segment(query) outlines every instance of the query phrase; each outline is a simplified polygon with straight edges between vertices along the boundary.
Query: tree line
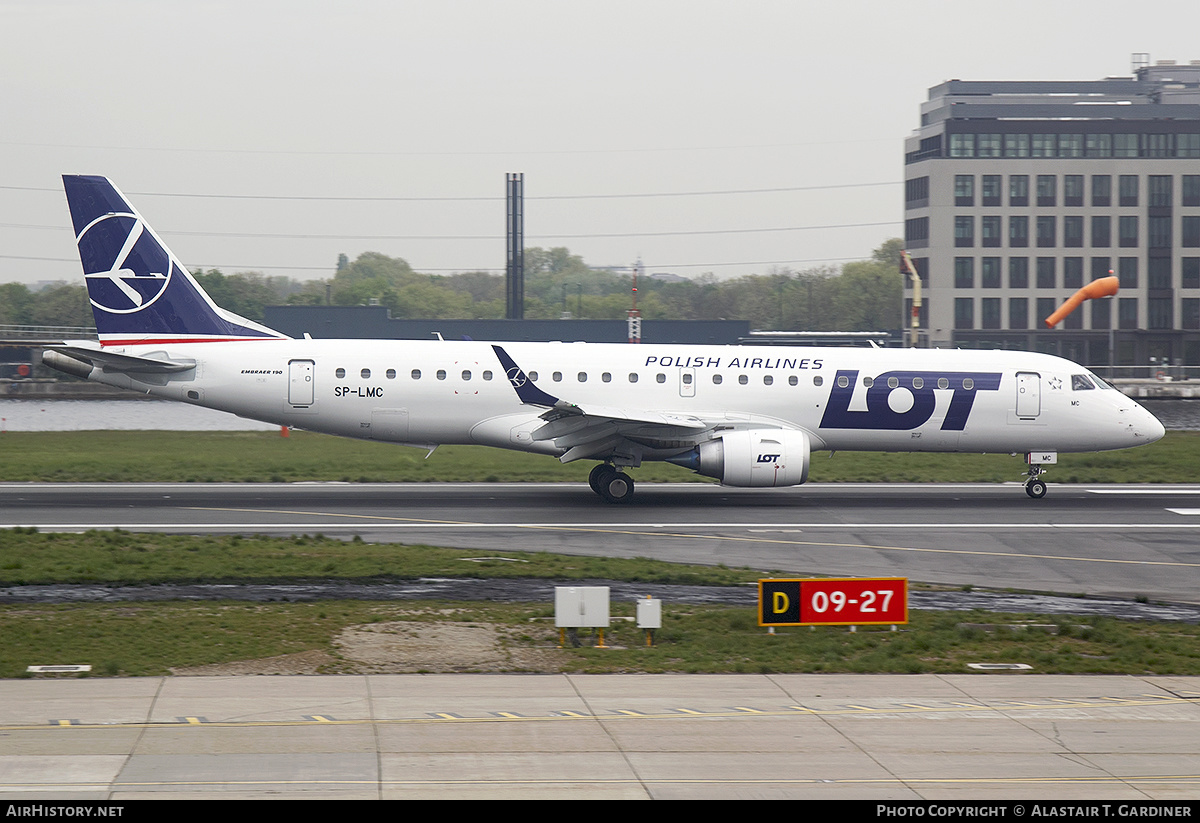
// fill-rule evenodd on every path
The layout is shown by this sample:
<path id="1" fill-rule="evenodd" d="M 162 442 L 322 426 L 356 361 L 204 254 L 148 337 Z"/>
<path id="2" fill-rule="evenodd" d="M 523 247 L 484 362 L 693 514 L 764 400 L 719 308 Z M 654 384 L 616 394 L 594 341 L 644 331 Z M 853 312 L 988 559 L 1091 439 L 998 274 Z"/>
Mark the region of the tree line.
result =
<path id="1" fill-rule="evenodd" d="M 829 331 L 871 331 L 901 328 L 903 282 L 898 266 L 903 241 L 891 238 L 874 251 L 869 260 L 797 270 L 776 267 L 769 272 L 720 280 L 710 273 L 693 278 L 639 278 L 637 306 L 645 319 L 702 320 L 725 319 L 745 320 L 758 329 Z M 266 305 L 384 305 L 395 318 L 494 319 L 505 317 L 505 276 L 476 271 L 444 275 L 423 274 L 413 270 L 405 260 L 367 251 L 352 261 L 342 254 L 332 278 L 304 281 L 254 272 L 227 274 L 215 269 L 191 273 L 219 306 L 261 323 Z M 551 319 L 566 316 L 593 319 L 621 319 L 632 306 L 632 277 L 629 272 L 592 268 L 565 247 L 525 249 L 525 316 L 530 319 Z M 93 322 L 85 288 L 81 285 L 55 285 L 36 292 L 19 283 L 0 284 L 0 324 L 90 326 Z"/>

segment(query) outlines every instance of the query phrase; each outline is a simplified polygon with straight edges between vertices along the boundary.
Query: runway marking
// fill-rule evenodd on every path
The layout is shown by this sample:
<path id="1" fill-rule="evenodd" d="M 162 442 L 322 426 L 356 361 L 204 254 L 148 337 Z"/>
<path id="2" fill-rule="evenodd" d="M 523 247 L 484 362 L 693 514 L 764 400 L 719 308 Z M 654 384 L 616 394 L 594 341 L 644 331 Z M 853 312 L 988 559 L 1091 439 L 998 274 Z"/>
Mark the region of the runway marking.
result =
<path id="1" fill-rule="evenodd" d="M 541 715 L 526 716 L 504 711 L 492 712 L 485 716 L 470 717 L 451 712 L 430 712 L 424 717 L 340 719 L 322 715 L 320 720 L 307 717 L 292 720 L 209 721 L 203 716 L 181 716 L 172 721 L 144 722 L 85 722 L 79 719 L 50 721 L 49 725 L 8 724 L 0 726 L 0 731 L 43 731 L 54 733 L 62 729 L 114 730 L 180 728 L 278 728 L 320 725 L 357 726 L 382 726 L 454 723 L 525 722 L 553 722 L 639 720 L 679 720 L 689 718 L 760 718 L 764 719 L 813 716 L 849 716 L 879 714 L 908 715 L 988 712 L 1003 715 L 1014 710 L 1061 711 L 1065 706 L 1037 702 L 999 701 L 994 705 L 951 702 L 944 706 L 925 706 L 917 704 L 869 705 L 847 704 L 827 709 L 790 705 L 777 709 L 752 709 L 741 707 L 705 711 L 687 708 L 670 708 L 655 712 L 612 710 L 612 714 L 590 714 L 573 710 L 560 710 Z M 1106 712 L 1115 709 L 1138 707 L 1196 706 L 1195 698 L 1164 695 L 1148 695 L 1133 697 L 1099 697 L 1077 702 L 1072 707 Z"/>
<path id="2" fill-rule="evenodd" d="M 1181 515 L 1190 516 L 1200 515 L 1200 508 L 1167 508 L 1166 511 Z"/>

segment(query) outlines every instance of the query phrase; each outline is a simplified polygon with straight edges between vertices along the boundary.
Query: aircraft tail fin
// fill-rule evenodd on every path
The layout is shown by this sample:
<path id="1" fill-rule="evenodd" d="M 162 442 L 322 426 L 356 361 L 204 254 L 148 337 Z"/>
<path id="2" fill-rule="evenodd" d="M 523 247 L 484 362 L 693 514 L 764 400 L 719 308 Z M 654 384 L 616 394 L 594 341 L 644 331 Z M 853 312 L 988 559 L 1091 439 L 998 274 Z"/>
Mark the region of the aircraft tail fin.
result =
<path id="1" fill-rule="evenodd" d="M 276 339 L 287 336 L 217 306 L 113 183 L 101 176 L 63 175 L 63 181 L 91 305 L 102 345 Z"/>

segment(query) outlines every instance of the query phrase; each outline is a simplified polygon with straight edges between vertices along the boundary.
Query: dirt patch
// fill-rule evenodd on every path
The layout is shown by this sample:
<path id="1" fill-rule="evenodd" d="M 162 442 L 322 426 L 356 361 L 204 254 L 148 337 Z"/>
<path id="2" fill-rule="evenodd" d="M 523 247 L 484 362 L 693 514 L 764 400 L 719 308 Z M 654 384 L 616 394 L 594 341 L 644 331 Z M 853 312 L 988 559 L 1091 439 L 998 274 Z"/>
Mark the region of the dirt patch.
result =
<path id="1" fill-rule="evenodd" d="M 359 674 L 487 672 L 559 672 L 568 654 L 550 644 L 531 646 L 527 637 L 518 638 L 510 627 L 487 623 L 436 623 L 409 621 L 394 621 L 346 627 L 334 640 L 334 652 L 312 651 L 261 659 L 172 670 L 173 674 L 181 676 L 283 675 L 336 673 Z"/>

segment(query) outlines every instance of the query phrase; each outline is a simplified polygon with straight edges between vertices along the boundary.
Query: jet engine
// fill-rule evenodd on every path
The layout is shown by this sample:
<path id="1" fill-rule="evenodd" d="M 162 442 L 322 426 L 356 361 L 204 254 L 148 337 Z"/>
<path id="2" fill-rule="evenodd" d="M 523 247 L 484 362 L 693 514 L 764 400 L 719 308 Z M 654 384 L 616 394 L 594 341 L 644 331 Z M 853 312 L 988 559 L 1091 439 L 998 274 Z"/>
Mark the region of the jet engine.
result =
<path id="1" fill-rule="evenodd" d="M 723 433 L 719 438 L 702 443 L 691 452 L 668 461 L 691 468 L 701 475 L 717 478 L 725 485 L 747 487 L 777 487 L 803 484 L 807 479 L 810 456 L 810 439 L 805 431 L 775 429 L 756 429 Z"/>

